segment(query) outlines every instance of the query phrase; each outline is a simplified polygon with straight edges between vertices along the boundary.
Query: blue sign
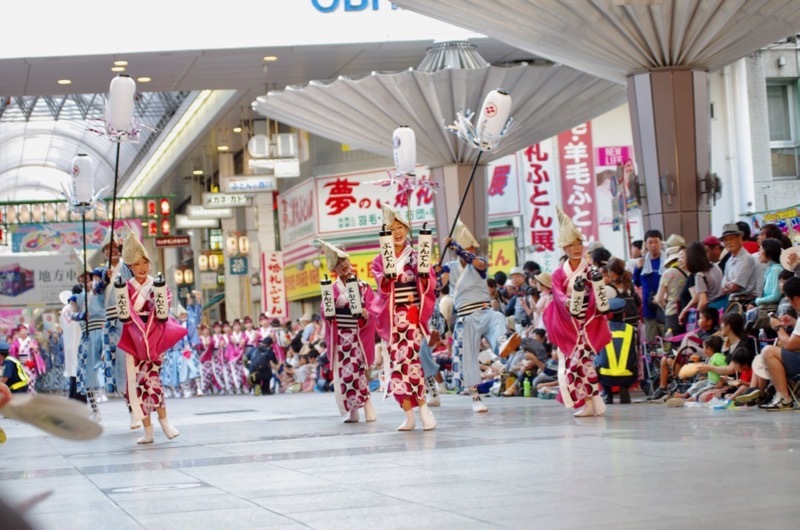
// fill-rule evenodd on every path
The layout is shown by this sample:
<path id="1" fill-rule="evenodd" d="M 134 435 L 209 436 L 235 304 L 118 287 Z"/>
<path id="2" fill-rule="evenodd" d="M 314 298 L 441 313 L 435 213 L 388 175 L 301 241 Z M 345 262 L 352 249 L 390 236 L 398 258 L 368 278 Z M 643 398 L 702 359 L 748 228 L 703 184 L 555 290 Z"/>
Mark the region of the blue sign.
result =
<path id="1" fill-rule="evenodd" d="M 365 11 L 369 9 L 377 12 L 380 8 L 380 4 L 387 0 L 311 0 L 313 7 L 321 13 L 331 13 L 343 6 L 344 12 L 352 12 Z M 397 6 L 391 3 L 391 8 L 396 10 Z"/>
<path id="2" fill-rule="evenodd" d="M 246 275 L 248 271 L 248 257 L 231 257 L 229 264 L 229 273 L 232 275 Z"/>

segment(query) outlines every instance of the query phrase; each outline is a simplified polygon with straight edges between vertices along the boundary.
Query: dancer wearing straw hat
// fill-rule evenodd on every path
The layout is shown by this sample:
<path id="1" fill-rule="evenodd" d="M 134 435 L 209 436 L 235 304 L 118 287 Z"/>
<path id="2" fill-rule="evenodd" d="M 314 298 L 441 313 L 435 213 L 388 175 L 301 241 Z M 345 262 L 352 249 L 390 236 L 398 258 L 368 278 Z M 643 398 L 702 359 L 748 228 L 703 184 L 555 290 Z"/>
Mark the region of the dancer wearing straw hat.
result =
<path id="1" fill-rule="evenodd" d="M 359 409 L 363 409 L 366 422 L 376 421 L 376 414 L 371 398 L 368 375 L 375 358 L 375 344 L 376 322 L 366 309 L 373 305 L 375 296 L 371 286 L 362 280 L 356 279 L 363 309 L 361 314 L 357 315 L 352 314 L 346 283 L 352 283 L 353 270 L 348 254 L 332 244 L 319 240 L 323 248 L 328 270 L 336 274 L 337 278 L 333 284 L 333 304 L 335 308 L 335 316 L 324 319 L 324 334 L 334 379 L 333 384 L 336 401 L 345 423 L 359 422 Z M 324 304 L 321 308 L 321 314 L 325 314 Z"/>

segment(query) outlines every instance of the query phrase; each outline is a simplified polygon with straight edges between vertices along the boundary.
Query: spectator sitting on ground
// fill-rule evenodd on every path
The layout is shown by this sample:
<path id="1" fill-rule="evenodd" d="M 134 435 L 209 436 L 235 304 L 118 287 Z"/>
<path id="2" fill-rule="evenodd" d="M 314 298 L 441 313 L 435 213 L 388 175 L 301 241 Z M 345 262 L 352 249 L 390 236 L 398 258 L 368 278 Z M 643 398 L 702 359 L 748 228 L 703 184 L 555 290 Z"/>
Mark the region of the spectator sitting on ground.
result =
<path id="1" fill-rule="evenodd" d="M 699 395 L 708 390 L 714 388 L 721 388 L 721 376 L 713 371 L 708 371 L 706 377 L 702 377 L 693 383 L 685 393 L 677 393 L 673 397 L 684 399 L 691 402 L 696 401 Z M 711 336 L 704 340 L 703 346 L 702 355 L 707 365 L 719 367 L 727 366 L 728 362 L 722 352 L 723 340 L 722 336 Z"/>
<path id="2" fill-rule="evenodd" d="M 514 384 L 509 386 L 502 395 L 507 396 L 511 396 L 520 395 L 526 379 L 532 380 L 536 376 L 545 368 L 546 363 L 550 356 L 547 346 L 546 339 L 546 330 L 541 329 L 534 329 L 530 336 L 523 339 L 521 345 L 522 352 L 513 360 L 509 359 L 508 367 L 509 365 L 508 373 L 513 374 L 516 378 Z"/>
<path id="3" fill-rule="evenodd" d="M 760 407 L 769 411 L 779 411 L 792 410 L 794 403 L 788 388 L 788 379 L 794 380 L 800 373 L 800 329 L 795 318 L 785 315 L 779 318 L 770 318 L 770 325 L 777 334 L 778 340 L 777 344 L 765 347 L 762 351 L 771 379 L 776 391 L 775 396 L 771 402 Z M 795 311 L 800 311 L 800 277 L 793 277 L 784 281 L 783 292 Z M 788 328 L 794 328 L 790 334 Z"/>
<path id="4" fill-rule="evenodd" d="M 727 313 L 722 320 L 721 331 L 728 347 L 723 351 L 730 360 L 727 366 L 721 367 L 702 365 L 698 368 L 699 373 L 706 373 L 713 372 L 728 378 L 724 380 L 727 384 L 724 388 L 711 390 L 711 397 L 721 397 L 733 391 L 732 399 L 746 390 L 750 385 L 752 378 L 752 362 L 755 356 L 755 349 L 753 341 L 746 334 L 744 330 L 744 317 L 739 313 Z M 709 398 L 705 393 L 699 397 L 699 402 Z M 738 379 L 733 378 L 738 372 Z"/>

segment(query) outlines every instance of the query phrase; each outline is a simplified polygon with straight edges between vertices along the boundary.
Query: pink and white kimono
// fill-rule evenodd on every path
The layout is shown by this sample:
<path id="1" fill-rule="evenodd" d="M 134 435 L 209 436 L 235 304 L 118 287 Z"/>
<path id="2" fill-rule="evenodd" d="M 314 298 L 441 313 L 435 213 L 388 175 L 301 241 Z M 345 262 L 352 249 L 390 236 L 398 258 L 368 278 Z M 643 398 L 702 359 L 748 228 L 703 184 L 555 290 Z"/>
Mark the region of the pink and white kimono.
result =
<path id="1" fill-rule="evenodd" d="M 430 332 L 427 326 L 433 313 L 435 302 L 435 278 L 423 279 L 418 274 L 418 257 L 415 249 L 408 244 L 396 258 L 397 277 L 393 279 L 384 279 L 382 255 L 378 254 L 373 260 L 371 269 L 378 286 L 378 295 L 370 311 L 377 321 L 379 335 L 387 344 L 390 361 L 390 374 L 387 392 L 393 395 L 399 405 L 408 400 L 414 408 L 424 401 L 426 392 L 425 381 L 419 354 L 423 335 L 429 336 Z"/>
<path id="2" fill-rule="evenodd" d="M 598 380 L 593 361 L 594 356 L 611 341 L 611 333 L 606 316 L 596 311 L 594 293 L 588 276 L 589 272 L 588 262 L 584 261 L 573 271 L 568 261 L 552 274 L 552 291 L 553 301 L 544 309 L 543 318 L 551 342 L 558 348 L 559 358 L 559 376 L 560 398 L 565 406 L 580 409 L 586 401 L 599 394 Z M 568 307 L 572 294 L 572 287 L 575 279 L 582 276 L 586 281 L 586 295 L 584 299 L 585 318 L 576 318 L 569 312 Z"/>
<path id="3" fill-rule="evenodd" d="M 133 277 L 127 283 L 131 311 L 131 320 L 124 324 L 118 348 L 127 353 L 126 358 L 127 382 L 127 396 L 135 419 L 140 420 L 152 413 L 158 408 L 164 407 L 164 397 L 161 383 L 160 372 L 164 354 L 187 335 L 187 329 L 171 316 L 164 322 L 157 320 L 152 288 L 153 278 L 149 277 L 142 285 Z M 171 299 L 171 293 L 167 291 L 167 304 Z"/>
<path id="4" fill-rule="evenodd" d="M 374 362 L 375 350 L 376 320 L 370 315 L 366 319 L 352 316 L 345 284 L 340 277 L 333 284 L 336 315 L 333 319 L 324 321 L 324 334 L 331 362 L 334 392 L 340 414 L 345 415 L 364 406 L 371 396 L 369 388 L 369 369 Z M 363 307 L 368 308 L 374 304 L 375 296 L 371 286 L 364 281 L 358 280 L 358 284 Z M 324 314 L 324 307 L 319 313 Z"/>
<path id="5" fill-rule="evenodd" d="M 227 337 L 227 346 L 225 352 L 225 373 L 228 380 L 227 384 L 229 393 L 242 393 L 242 388 L 246 388 L 246 378 L 243 365 L 243 358 L 247 342 L 247 338 L 243 332 L 231 332 Z"/>
<path id="6" fill-rule="evenodd" d="M 221 333 L 216 333 L 212 335 L 213 347 L 213 352 L 211 362 L 212 369 L 215 379 L 220 385 L 220 389 L 226 392 L 230 392 L 229 383 L 229 379 L 226 368 L 226 353 L 228 344 L 228 340 L 227 336 Z"/>
<path id="7" fill-rule="evenodd" d="M 19 360 L 29 380 L 28 387 L 28 393 L 35 393 L 35 384 L 37 376 L 45 372 L 46 366 L 41 356 L 38 342 L 32 337 L 29 336 L 23 339 L 18 337 L 12 343 L 9 350 L 9 355 Z"/>

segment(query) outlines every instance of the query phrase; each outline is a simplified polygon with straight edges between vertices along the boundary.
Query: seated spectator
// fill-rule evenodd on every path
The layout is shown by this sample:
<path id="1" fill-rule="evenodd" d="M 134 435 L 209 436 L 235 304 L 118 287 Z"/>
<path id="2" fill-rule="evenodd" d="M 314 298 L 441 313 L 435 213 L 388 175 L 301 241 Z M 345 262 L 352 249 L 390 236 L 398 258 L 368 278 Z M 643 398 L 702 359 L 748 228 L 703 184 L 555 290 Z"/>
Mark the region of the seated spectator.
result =
<path id="1" fill-rule="evenodd" d="M 606 404 L 613 404 L 613 387 L 619 387 L 620 403 L 627 404 L 631 402 L 629 388 L 637 382 L 638 376 L 637 347 L 638 337 L 634 327 L 624 322 L 624 311 L 626 303 L 622 298 L 612 298 L 610 304 L 611 318 L 609 324 L 612 334 L 612 341 L 596 355 L 594 362 L 597 369 L 598 379 L 604 391 Z"/>
<path id="2" fill-rule="evenodd" d="M 783 268 L 780 264 L 780 256 L 782 249 L 780 243 L 777 239 L 768 238 L 761 241 L 761 249 L 759 253 L 759 262 L 765 265 L 761 292 L 761 296 L 757 297 L 752 304 L 747 304 L 747 315 L 748 329 L 769 329 L 769 313 L 776 313 L 781 295 L 780 285 L 778 277 Z"/>
<path id="3" fill-rule="evenodd" d="M 759 251 L 759 242 L 753 240 L 751 236 L 751 229 L 749 224 L 743 221 L 738 221 L 735 223 L 737 227 L 742 233 L 742 245 L 748 253 L 756 255 Z"/>
<path id="4" fill-rule="evenodd" d="M 544 329 L 534 329 L 530 337 L 523 338 L 521 345 L 521 352 L 515 355 L 513 359 L 509 358 L 507 373 L 514 375 L 514 380 L 512 384 L 508 385 L 503 394 L 505 396 L 513 396 L 520 395 L 526 379 L 531 380 L 543 370 L 550 355 L 546 343 L 546 333 Z"/>
<path id="5" fill-rule="evenodd" d="M 720 293 L 723 297 L 727 297 L 729 302 L 735 302 L 744 305 L 753 301 L 755 297 L 758 285 L 757 263 L 756 258 L 743 247 L 743 232 L 734 224 L 725 224 L 723 228 L 721 239 L 731 257 L 725 267 Z M 726 302 L 722 307 L 728 306 Z"/>
<path id="6" fill-rule="evenodd" d="M 542 272 L 534 277 L 535 283 L 540 295 L 536 303 L 532 309 L 531 316 L 531 325 L 535 330 L 540 329 L 544 330 L 544 323 L 542 317 L 545 307 L 551 303 L 553 299 L 552 292 L 552 283 L 551 274 L 547 272 Z"/>
<path id="7" fill-rule="evenodd" d="M 726 307 L 726 300 L 721 294 L 721 287 L 723 275 L 720 269 L 709 260 L 705 247 L 698 242 L 693 242 L 685 249 L 687 271 L 693 276 L 694 286 L 691 301 L 681 311 L 679 315 L 679 322 L 684 325 L 691 309 L 695 308 L 699 311 L 709 305 L 718 309 Z"/>
<path id="8" fill-rule="evenodd" d="M 782 295 L 778 303 L 778 307 L 776 311 L 777 316 L 789 315 L 796 318 L 797 314 L 793 308 L 789 299 L 784 295 L 783 286 L 787 280 L 795 276 L 793 272 L 783 269 L 785 270 L 780 271 L 778 276 L 779 282 L 779 287 Z"/>
<path id="9" fill-rule="evenodd" d="M 765 347 L 762 351 L 771 379 L 776 391 L 775 396 L 771 402 L 760 407 L 769 411 L 781 411 L 792 410 L 794 403 L 788 388 L 788 379 L 794 380 L 800 373 L 800 329 L 797 325 L 797 320 L 791 316 L 785 315 L 778 318 L 770 318 L 769 324 L 777 334 L 777 344 Z M 800 277 L 792 277 L 785 281 L 782 291 L 795 311 L 800 311 Z M 791 333 L 787 329 L 794 329 Z"/>
<path id="10" fill-rule="evenodd" d="M 746 390 L 749 386 L 752 379 L 752 362 L 755 356 L 755 345 L 753 341 L 744 331 L 744 317 L 739 313 L 727 313 L 722 320 L 721 331 L 728 347 L 723 351 L 730 362 L 724 367 L 705 365 L 700 366 L 699 373 L 706 373 L 712 372 L 728 378 L 723 381 L 727 384 L 722 388 L 713 390 L 711 397 L 722 397 L 726 394 L 733 392 L 731 400 Z M 704 400 L 701 394 L 700 401 Z M 738 373 L 738 379 L 734 376 Z"/>
<path id="11" fill-rule="evenodd" d="M 540 373 L 534 377 L 531 383 L 532 397 L 537 397 L 539 394 L 539 389 L 543 387 L 543 385 L 548 383 L 554 385 L 558 384 L 557 378 L 558 370 L 558 356 L 556 348 L 549 347 L 549 357 L 544 367 Z"/>
<path id="12" fill-rule="evenodd" d="M 715 372 L 709 371 L 706 376 L 700 378 L 691 385 L 685 393 L 678 393 L 673 397 L 685 399 L 691 402 L 696 400 L 704 392 L 710 389 L 721 387 L 721 376 Z M 722 352 L 723 340 L 722 336 L 709 336 L 703 343 L 702 357 L 707 365 L 719 367 L 725 366 L 729 363 Z"/>
<path id="13" fill-rule="evenodd" d="M 769 223 L 762 226 L 756 241 L 760 244 L 764 239 L 771 238 L 777 239 L 781 244 L 782 249 L 790 248 L 792 245 L 791 239 L 784 233 L 782 231 L 778 225 Z"/>

